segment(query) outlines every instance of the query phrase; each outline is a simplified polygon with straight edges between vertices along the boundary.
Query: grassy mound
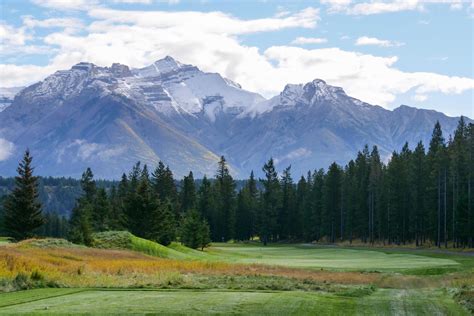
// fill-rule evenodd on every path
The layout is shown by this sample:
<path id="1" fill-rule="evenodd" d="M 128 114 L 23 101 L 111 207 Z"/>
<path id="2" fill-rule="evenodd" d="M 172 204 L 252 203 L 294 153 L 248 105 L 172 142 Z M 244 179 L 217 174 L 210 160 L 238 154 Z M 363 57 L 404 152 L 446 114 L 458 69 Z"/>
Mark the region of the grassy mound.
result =
<path id="1" fill-rule="evenodd" d="M 132 250 L 154 256 L 163 258 L 178 259 L 187 259 L 191 257 L 184 253 L 167 247 L 155 242 L 138 237 L 126 231 L 110 231 L 108 232 L 103 232 L 94 234 L 93 239 L 93 246 L 97 248 L 110 249 L 125 249 Z"/>
<path id="2" fill-rule="evenodd" d="M 209 259 L 209 254 L 205 252 L 187 247 L 177 242 L 173 242 L 167 247 L 179 252 L 195 258 L 204 258 Z"/>

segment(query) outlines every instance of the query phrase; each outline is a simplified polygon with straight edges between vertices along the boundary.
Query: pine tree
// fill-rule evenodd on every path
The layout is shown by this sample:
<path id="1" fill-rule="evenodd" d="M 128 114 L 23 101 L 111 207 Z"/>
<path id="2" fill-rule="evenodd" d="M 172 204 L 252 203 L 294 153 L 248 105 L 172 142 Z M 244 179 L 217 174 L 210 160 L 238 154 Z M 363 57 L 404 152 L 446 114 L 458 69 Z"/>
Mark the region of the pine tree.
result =
<path id="1" fill-rule="evenodd" d="M 4 222 L 5 228 L 9 235 L 16 240 L 20 240 L 33 237 L 37 229 L 44 224 L 45 220 L 42 213 L 42 208 L 41 204 L 38 200 L 38 178 L 33 175 L 32 158 L 28 149 L 27 149 L 17 169 L 18 174 L 15 178 L 15 187 L 12 192 L 7 198 L 4 204 Z"/>
<path id="2" fill-rule="evenodd" d="M 258 191 L 256 185 L 256 181 L 252 170 L 250 177 L 247 181 L 245 185 L 238 194 L 237 199 L 236 226 L 235 230 L 236 234 L 236 238 L 239 240 L 249 240 L 254 236 L 256 227 L 256 216 L 258 204 Z"/>
<path id="3" fill-rule="evenodd" d="M 334 162 L 330 166 L 324 182 L 323 198 L 322 227 L 322 235 L 326 237 L 329 242 L 334 243 L 336 239 L 338 232 L 337 232 L 339 224 L 340 216 L 341 188 L 342 180 L 342 172 L 340 167 Z"/>
<path id="4" fill-rule="evenodd" d="M 81 182 L 81 186 L 83 193 L 83 195 L 77 199 L 75 207 L 73 208 L 70 220 L 70 230 L 68 236 L 69 240 L 75 243 L 88 245 L 92 245 L 93 240 L 92 239 L 93 228 L 92 223 L 92 218 L 94 211 L 94 203 L 96 195 L 96 186 L 91 169 L 88 167 L 82 175 Z"/>
<path id="5" fill-rule="evenodd" d="M 159 203 L 153 212 L 152 225 L 151 231 L 149 235 L 150 239 L 154 240 L 159 243 L 166 246 L 176 239 L 176 225 L 173 207 L 169 200 L 165 203 Z"/>
<path id="6" fill-rule="evenodd" d="M 94 230 L 99 232 L 109 230 L 111 227 L 111 211 L 109 202 L 107 194 L 104 188 L 100 188 L 95 195 L 95 198 L 93 202 L 92 217 L 91 215 L 92 222 L 92 226 Z"/>
<path id="7" fill-rule="evenodd" d="M 224 156 L 223 155 L 218 163 L 218 169 L 216 174 L 215 191 L 215 198 L 217 209 L 217 236 L 223 241 L 228 241 L 234 237 L 235 219 L 235 183 L 230 173 Z"/>
<path id="8" fill-rule="evenodd" d="M 181 207 L 181 211 L 184 213 L 191 209 L 195 209 L 196 207 L 197 200 L 195 184 L 193 174 L 192 172 L 189 172 L 188 176 L 184 176 L 182 183 L 182 188 L 180 193 Z"/>
<path id="9" fill-rule="evenodd" d="M 414 151 L 412 157 L 409 176 L 411 198 L 410 199 L 412 204 L 411 207 L 413 211 L 411 213 L 410 220 L 413 224 L 409 225 L 414 229 L 415 241 L 416 246 L 420 246 L 425 242 L 427 226 L 426 202 L 426 191 L 427 183 L 426 179 L 428 174 L 426 163 L 425 149 L 422 142 L 420 141 Z"/>
<path id="10" fill-rule="evenodd" d="M 377 219 L 380 219 L 381 210 L 382 172 L 382 165 L 379 154 L 377 146 L 374 146 L 372 151 L 370 155 L 369 186 L 368 188 L 369 192 L 369 199 L 368 203 L 369 207 L 369 215 L 368 219 L 369 223 L 369 229 L 368 233 L 370 242 L 373 244 L 375 241 L 377 231 L 376 230 L 376 226 L 378 223 Z"/>
<path id="11" fill-rule="evenodd" d="M 209 223 L 210 227 L 211 235 L 213 240 L 220 240 L 219 235 L 215 233 L 218 231 L 217 225 L 218 221 L 217 216 L 218 216 L 217 211 L 214 191 L 211 183 L 205 175 L 200 186 L 198 193 L 198 204 L 197 209 L 201 217 Z"/>
<path id="12" fill-rule="evenodd" d="M 441 220 L 442 214 L 441 210 L 442 204 L 442 183 L 444 172 L 445 141 L 442 133 L 441 126 L 438 121 L 437 121 L 433 130 L 427 157 L 429 169 L 429 178 L 428 193 L 429 195 L 427 207 L 431 212 L 429 215 L 430 220 L 430 238 L 435 241 L 437 246 L 441 246 L 441 229 L 442 225 Z"/>
<path id="13" fill-rule="evenodd" d="M 313 208 L 310 204 L 309 187 L 306 180 L 304 176 L 301 176 L 300 180 L 298 181 L 296 190 L 295 207 L 295 212 L 290 224 L 291 226 L 291 234 L 298 239 L 304 239 L 309 241 L 316 240 L 312 229 L 315 224 L 315 219 L 312 215 Z"/>
<path id="14" fill-rule="evenodd" d="M 195 249 L 200 248 L 202 249 L 208 245 L 210 240 L 208 223 L 201 219 L 201 218 L 196 210 L 189 210 L 185 216 L 183 222 L 181 226 L 181 242 L 186 246 Z"/>
<path id="15" fill-rule="evenodd" d="M 177 192 L 173 177 L 173 174 L 167 165 L 165 168 L 164 162 L 160 161 L 157 167 L 152 174 L 153 187 L 155 191 L 158 195 L 159 199 L 164 202 L 168 200 L 172 203 L 176 203 L 177 196 Z"/>
<path id="16" fill-rule="evenodd" d="M 259 215 L 259 231 L 260 237 L 265 247 L 270 239 L 275 240 L 276 236 L 278 211 L 281 202 L 280 187 L 278 179 L 278 175 L 275 169 L 272 157 L 264 166 L 262 170 L 265 174 L 265 179 L 260 179 L 260 181 L 264 187 L 264 192 L 262 193 L 260 214 Z"/>
<path id="17" fill-rule="evenodd" d="M 292 217 L 295 212 L 295 190 L 293 180 L 291 176 L 291 166 L 288 166 L 283 172 L 281 180 L 281 205 L 278 216 L 277 220 L 279 235 L 279 239 L 287 239 L 295 236 L 291 236 L 290 231 L 290 221 Z"/>

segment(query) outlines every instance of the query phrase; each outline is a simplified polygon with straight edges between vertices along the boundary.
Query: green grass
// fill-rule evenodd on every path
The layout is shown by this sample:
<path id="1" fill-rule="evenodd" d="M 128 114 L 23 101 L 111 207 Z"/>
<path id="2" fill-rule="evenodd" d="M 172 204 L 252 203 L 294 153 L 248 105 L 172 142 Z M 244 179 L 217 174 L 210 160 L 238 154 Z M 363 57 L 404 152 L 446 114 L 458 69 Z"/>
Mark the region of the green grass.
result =
<path id="1" fill-rule="evenodd" d="M 12 242 L 12 238 L 8 237 L 0 237 L 0 245 L 4 244 L 8 244 L 8 243 Z"/>
<path id="2" fill-rule="evenodd" d="M 410 271 L 419 272 L 424 269 L 457 269 L 460 263 L 446 255 L 431 256 L 411 253 L 400 253 L 386 252 L 375 250 L 361 249 L 327 248 L 308 246 L 288 245 L 268 246 L 266 247 L 258 245 L 235 245 L 215 244 L 210 250 L 211 253 L 219 257 L 223 260 L 239 263 L 250 263 L 300 268 L 327 269 L 331 270 L 354 271 L 369 271 L 392 272 Z M 474 257 L 465 259 L 470 262 L 474 262 Z"/>
<path id="3" fill-rule="evenodd" d="M 329 293 L 287 292 L 269 291 L 265 292 L 205 291 L 196 291 L 182 290 L 178 291 L 136 290 L 82 290 L 72 293 L 70 289 L 42 289 L 33 291 L 0 294 L 0 314 L 90 314 L 95 315 L 132 313 L 137 314 L 176 314 L 180 315 L 213 314 L 280 315 L 360 315 L 364 314 L 385 315 L 434 315 L 438 314 L 455 315 L 469 315 L 466 311 L 456 304 L 452 298 L 440 290 L 397 290 L 393 289 L 379 290 L 365 296 L 337 295 Z"/>
<path id="4" fill-rule="evenodd" d="M 179 244 L 176 244 L 171 247 L 167 247 L 155 242 L 135 236 L 127 231 L 110 231 L 108 232 L 96 233 L 93 237 L 94 241 L 93 243 L 94 247 L 108 249 L 125 249 L 132 250 L 153 256 L 172 259 L 195 259 L 195 250 L 186 247 Z"/>

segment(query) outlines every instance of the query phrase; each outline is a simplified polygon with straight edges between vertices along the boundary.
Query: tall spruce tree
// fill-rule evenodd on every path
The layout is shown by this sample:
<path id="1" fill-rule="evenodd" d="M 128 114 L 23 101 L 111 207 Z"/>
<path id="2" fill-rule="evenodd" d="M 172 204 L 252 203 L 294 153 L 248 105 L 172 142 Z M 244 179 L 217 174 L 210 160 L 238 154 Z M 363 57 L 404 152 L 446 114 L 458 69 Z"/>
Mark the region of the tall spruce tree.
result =
<path id="1" fill-rule="evenodd" d="M 181 206 L 181 210 L 184 214 L 185 213 L 190 210 L 196 208 L 197 200 L 195 184 L 194 178 L 192 172 L 189 172 L 188 176 L 185 176 L 182 181 L 182 187 L 180 193 Z"/>
<path id="2" fill-rule="evenodd" d="M 94 210 L 94 203 L 97 191 L 95 182 L 93 178 L 93 174 L 91 169 L 88 167 L 82 175 L 81 182 L 81 186 L 83 193 L 77 200 L 70 219 L 70 230 L 67 238 L 72 242 L 80 244 L 91 245 L 93 240 L 92 239 L 93 228 L 92 223 L 92 218 Z"/>
<path id="3" fill-rule="evenodd" d="M 189 210 L 184 217 L 183 222 L 181 226 L 181 242 L 186 246 L 195 249 L 200 248 L 202 249 L 208 245 L 210 241 L 209 227 L 206 221 L 201 218 L 196 210 Z"/>
<path id="4" fill-rule="evenodd" d="M 279 239 L 288 239 L 296 236 L 292 236 L 290 230 L 290 222 L 295 211 L 295 189 L 292 177 L 291 176 L 291 165 L 283 171 L 281 181 L 281 204 L 277 220 L 278 227 L 279 233 L 278 235 Z"/>
<path id="5" fill-rule="evenodd" d="M 228 241 L 234 237 L 235 219 L 235 205 L 236 207 L 235 199 L 235 184 L 234 180 L 230 174 L 225 157 L 221 155 L 221 159 L 218 163 L 218 169 L 216 175 L 215 188 L 217 212 L 217 236 L 223 241 Z"/>
<path id="6" fill-rule="evenodd" d="M 281 199 L 280 188 L 277 171 L 276 173 L 273 159 L 271 158 L 264 166 L 262 170 L 265 174 L 265 178 L 259 180 L 263 185 L 264 189 L 261 200 L 261 205 L 259 217 L 259 232 L 261 240 L 266 247 L 269 240 L 275 240 L 277 236 L 277 221 L 278 211 L 280 207 Z"/>
<path id="7" fill-rule="evenodd" d="M 42 208 L 41 204 L 38 200 L 38 178 L 33 175 L 32 158 L 28 149 L 24 153 L 23 158 L 17 169 L 18 174 L 15 178 L 15 187 L 4 203 L 4 223 L 7 233 L 16 240 L 20 240 L 33 237 L 38 228 L 45 223 L 45 219 L 42 213 Z"/>

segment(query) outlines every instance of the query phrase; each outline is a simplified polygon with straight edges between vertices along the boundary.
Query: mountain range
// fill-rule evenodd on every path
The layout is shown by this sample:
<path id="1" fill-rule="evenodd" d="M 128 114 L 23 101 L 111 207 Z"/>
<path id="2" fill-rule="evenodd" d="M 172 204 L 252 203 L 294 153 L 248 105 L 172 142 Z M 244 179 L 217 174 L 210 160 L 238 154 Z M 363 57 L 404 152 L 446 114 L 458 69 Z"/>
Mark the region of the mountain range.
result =
<path id="1" fill-rule="evenodd" d="M 37 172 L 42 175 L 79 177 L 86 167 L 90 167 L 99 178 L 117 178 L 137 161 L 154 166 L 161 160 L 173 170 L 176 176 L 182 176 L 192 170 L 196 177 L 213 176 L 220 154 L 225 156 L 235 177 L 244 178 L 253 170 L 259 173 L 265 161 L 273 157 L 279 169 L 291 164 L 293 174 L 300 175 L 316 168 L 324 168 L 334 161 L 345 165 L 366 143 L 370 146 L 377 145 L 382 156 L 387 159 L 393 150 L 399 150 L 407 140 L 412 147 L 421 139 L 427 147 L 435 121 L 439 121 L 446 136 L 452 133 L 459 119 L 431 110 L 418 109 L 403 105 L 392 111 L 369 104 L 347 95 L 342 88 L 332 86 L 319 79 L 303 84 L 288 84 L 279 95 L 268 100 L 256 93 L 244 90 L 240 85 L 215 73 L 207 73 L 192 65 L 183 64 L 168 56 L 144 68 L 134 69 L 116 62 L 110 67 L 100 67 L 90 63 L 79 63 L 68 70 L 58 71 L 42 81 L 21 89 L 0 90 L 0 139 L 14 149 L 12 154 L 0 161 L 0 175 L 12 175 L 24 149 L 28 147 L 33 154 Z"/>

